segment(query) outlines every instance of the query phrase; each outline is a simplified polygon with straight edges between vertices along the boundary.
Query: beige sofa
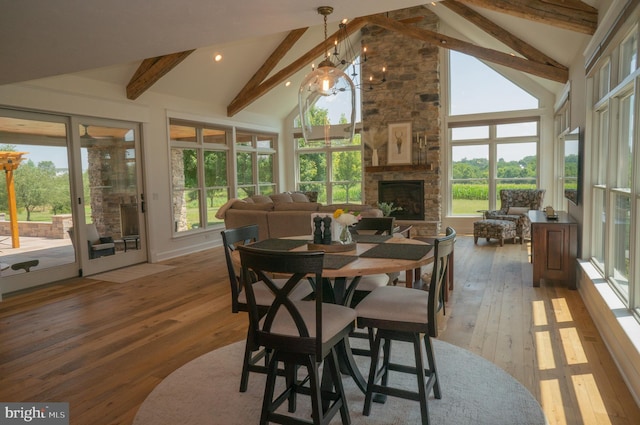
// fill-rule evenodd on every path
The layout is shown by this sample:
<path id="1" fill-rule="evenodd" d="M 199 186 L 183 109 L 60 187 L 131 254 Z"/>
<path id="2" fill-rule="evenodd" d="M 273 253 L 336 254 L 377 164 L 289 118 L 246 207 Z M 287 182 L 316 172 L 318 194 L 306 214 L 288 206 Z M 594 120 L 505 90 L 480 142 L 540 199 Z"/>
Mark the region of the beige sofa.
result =
<path id="1" fill-rule="evenodd" d="M 298 192 L 284 193 L 268 196 L 257 195 L 242 200 L 233 198 L 217 211 L 216 217 L 224 220 L 226 228 L 235 228 L 247 225 L 258 224 L 260 239 L 275 238 L 302 235 L 311 235 L 311 214 L 315 212 L 322 212 L 333 213 L 336 209 L 340 208 L 359 213 L 364 217 L 383 217 L 382 210 L 367 205 L 355 204 L 339 204 L 325 205 L 315 202 L 311 202 L 305 194 Z"/>

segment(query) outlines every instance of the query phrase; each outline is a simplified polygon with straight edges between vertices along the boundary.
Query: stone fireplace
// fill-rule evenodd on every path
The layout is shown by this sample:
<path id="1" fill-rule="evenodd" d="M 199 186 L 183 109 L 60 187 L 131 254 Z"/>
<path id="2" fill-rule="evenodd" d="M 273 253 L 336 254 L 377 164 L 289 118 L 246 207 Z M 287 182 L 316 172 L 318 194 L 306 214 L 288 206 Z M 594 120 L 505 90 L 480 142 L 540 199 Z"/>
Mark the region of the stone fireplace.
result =
<path id="1" fill-rule="evenodd" d="M 362 75 L 367 78 L 371 75 L 376 79 L 383 66 L 387 66 L 386 83 L 362 92 L 362 112 L 364 152 L 364 197 L 367 204 L 374 205 L 386 195 L 380 193 L 381 187 L 402 181 L 421 182 L 423 189 L 422 200 L 412 200 L 422 208 L 411 205 L 412 214 L 408 216 L 395 215 L 400 224 L 409 224 L 413 226 L 412 234 L 418 236 L 436 235 L 441 231 L 442 212 L 441 176 L 440 99 L 439 48 L 399 33 L 368 24 L 361 30 L 363 46 L 368 46 L 368 60 L 362 64 Z M 412 130 L 412 149 L 411 162 L 406 164 L 388 164 L 388 124 L 410 121 Z M 438 17 L 423 6 L 389 12 L 389 18 L 412 21 L 409 25 L 437 32 L 439 28 Z M 379 159 L 379 165 L 372 166 L 374 148 Z M 427 142 L 422 149 L 418 142 L 418 136 Z"/>

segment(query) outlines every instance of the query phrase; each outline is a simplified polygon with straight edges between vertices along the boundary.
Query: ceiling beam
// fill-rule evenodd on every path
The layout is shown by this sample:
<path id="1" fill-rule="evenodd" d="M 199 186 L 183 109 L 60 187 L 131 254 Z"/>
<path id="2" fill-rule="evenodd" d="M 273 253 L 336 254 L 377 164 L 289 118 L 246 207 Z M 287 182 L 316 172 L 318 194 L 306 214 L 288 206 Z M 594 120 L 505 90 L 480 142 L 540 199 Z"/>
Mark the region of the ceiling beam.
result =
<path id="1" fill-rule="evenodd" d="M 458 0 L 463 3 L 473 5 L 530 20 L 543 23 L 557 27 L 590 35 L 594 34 L 596 30 L 598 22 L 598 10 L 579 0 L 466 0 Z"/>
<path id="2" fill-rule="evenodd" d="M 491 49 L 480 47 L 467 42 L 463 41 L 431 31 L 407 25 L 381 15 L 371 15 L 363 18 L 369 23 L 373 24 L 428 43 L 432 45 L 453 50 L 473 56 L 477 58 L 501 65 L 547 79 L 563 83 L 568 82 L 568 70 L 559 68 L 546 64 L 526 59 Z"/>
<path id="3" fill-rule="evenodd" d="M 249 96 L 249 92 L 259 85 L 269 74 L 286 54 L 307 30 L 308 28 L 297 29 L 288 33 L 284 40 L 280 44 L 273 52 L 265 62 L 245 85 L 235 97 L 229 105 L 227 109 L 228 116 L 234 116 L 241 108 L 237 110 L 237 104 Z"/>
<path id="4" fill-rule="evenodd" d="M 526 59 L 494 50 L 485 48 L 431 31 L 414 27 L 402 22 L 390 19 L 381 14 L 356 18 L 347 25 L 347 37 L 369 23 L 424 41 L 430 44 L 458 51 L 485 60 L 547 79 L 564 83 L 568 80 L 568 69 L 559 63 L 461 3 L 468 3 L 501 11 L 505 8 L 512 12 L 511 3 L 516 4 L 522 14 L 529 15 L 528 9 L 531 5 L 531 1 L 518 0 L 507 2 L 500 0 L 444 0 L 443 5 L 462 16 L 526 58 Z M 291 31 L 236 96 L 227 108 L 227 114 L 230 118 L 295 73 L 322 55 L 333 46 L 334 40 L 342 41 L 342 32 L 338 31 L 265 81 L 263 81 L 304 33 L 306 28 Z M 135 100 L 163 76 L 184 60 L 193 50 L 146 59 L 141 64 L 127 86 L 127 99 Z M 593 9 L 597 21 L 597 10 L 592 8 L 577 0 L 542 0 L 536 3 L 537 8 L 549 11 L 556 7 L 589 12 Z M 556 26 L 565 27 L 555 22 Z M 527 8 L 520 7 L 526 3 Z"/>
<path id="5" fill-rule="evenodd" d="M 334 40 L 342 41 L 344 32 L 338 30 L 322 42 L 297 59 L 289 65 L 276 73 L 268 79 L 251 89 L 243 97 L 237 96 L 234 100 L 227 108 L 227 115 L 231 117 L 265 94 L 277 85 L 283 82 L 292 75 L 318 58 L 323 55 L 334 46 Z M 367 22 L 362 18 L 354 18 L 346 27 L 346 37 L 361 29 Z"/>
<path id="6" fill-rule="evenodd" d="M 196 49 L 177 53 L 145 59 L 138 68 L 131 79 L 126 88 L 127 98 L 131 100 L 135 100 L 160 79 L 180 63 Z"/>
<path id="7" fill-rule="evenodd" d="M 440 3 L 467 20 L 526 58 L 538 62 L 547 64 L 561 69 L 568 70 L 568 68 L 549 57 L 523 40 L 517 37 L 478 13 L 474 10 L 455 0 L 446 0 Z"/>

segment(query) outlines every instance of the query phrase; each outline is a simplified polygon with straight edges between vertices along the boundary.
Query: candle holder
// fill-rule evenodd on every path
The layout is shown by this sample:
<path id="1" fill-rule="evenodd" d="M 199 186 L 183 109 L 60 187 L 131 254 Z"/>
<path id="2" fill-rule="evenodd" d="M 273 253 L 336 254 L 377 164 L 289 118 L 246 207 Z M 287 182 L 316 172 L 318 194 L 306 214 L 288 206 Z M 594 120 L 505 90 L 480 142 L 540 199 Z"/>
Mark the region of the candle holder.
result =
<path id="1" fill-rule="evenodd" d="M 417 133 L 416 138 L 417 145 L 418 149 L 418 165 L 422 165 L 422 160 L 423 150 L 425 150 L 427 145 L 426 140 L 426 134 L 424 133 Z M 425 159 L 425 165 L 426 163 L 426 157 Z"/>

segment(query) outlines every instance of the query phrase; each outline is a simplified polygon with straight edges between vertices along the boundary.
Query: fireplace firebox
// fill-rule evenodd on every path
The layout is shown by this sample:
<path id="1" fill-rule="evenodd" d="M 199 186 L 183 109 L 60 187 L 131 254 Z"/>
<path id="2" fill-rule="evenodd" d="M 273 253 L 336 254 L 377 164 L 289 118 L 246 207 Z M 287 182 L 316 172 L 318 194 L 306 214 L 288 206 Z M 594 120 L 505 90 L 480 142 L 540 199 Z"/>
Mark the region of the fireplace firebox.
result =
<path id="1" fill-rule="evenodd" d="M 399 220 L 425 220 L 424 184 L 424 180 L 399 180 L 395 181 L 379 181 L 378 188 L 378 202 L 393 203 L 393 207 L 400 207 L 403 209 L 390 214 Z"/>

